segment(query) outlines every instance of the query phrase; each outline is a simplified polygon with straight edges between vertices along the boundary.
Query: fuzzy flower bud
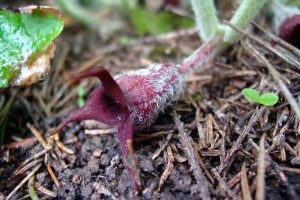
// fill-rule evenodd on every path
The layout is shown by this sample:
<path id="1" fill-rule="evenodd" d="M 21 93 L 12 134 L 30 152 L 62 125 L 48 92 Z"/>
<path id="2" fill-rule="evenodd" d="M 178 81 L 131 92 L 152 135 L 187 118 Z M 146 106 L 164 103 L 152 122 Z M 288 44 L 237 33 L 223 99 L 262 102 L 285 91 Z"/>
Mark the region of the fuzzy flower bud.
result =
<path id="1" fill-rule="evenodd" d="M 121 73 L 115 77 L 116 81 L 119 85 L 128 103 L 128 106 L 131 113 L 131 118 L 133 123 L 135 127 L 144 127 L 150 125 L 156 118 L 160 111 L 164 110 L 169 103 L 177 99 L 181 91 L 182 85 L 182 78 L 179 73 L 177 67 L 172 64 L 154 64 L 145 69 L 142 69 L 130 72 Z"/>
<path id="2" fill-rule="evenodd" d="M 271 8 L 274 14 L 273 21 L 273 26 L 277 35 L 282 39 L 287 42 L 299 48 L 300 48 L 300 11 L 298 8 L 284 5 L 276 2 L 274 2 L 271 6 Z"/>

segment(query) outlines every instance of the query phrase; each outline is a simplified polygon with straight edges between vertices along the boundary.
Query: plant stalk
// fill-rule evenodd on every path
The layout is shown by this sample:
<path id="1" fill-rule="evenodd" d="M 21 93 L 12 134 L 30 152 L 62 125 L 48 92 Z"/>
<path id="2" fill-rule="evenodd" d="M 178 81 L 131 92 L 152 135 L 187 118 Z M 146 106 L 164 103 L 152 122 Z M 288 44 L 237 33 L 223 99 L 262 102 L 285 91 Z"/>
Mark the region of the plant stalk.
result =
<path id="1" fill-rule="evenodd" d="M 202 39 L 207 42 L 217 35 L 218 27 L 218 20 L 216 15 L 216 11 L 213 0 L 191 0 L 191 5 L 195 14 L 195 19 L 197 26 L 199 30 L 199 34 L 201 38 Z"/>
<path id="2" fill-rule="evenodd" d="M 242 29 L 245 29 L 255 17 L 263 6 L 268 0 L 243 0 L 233 17 L 231 18 L 230 23 Z M 225 43 L 233 44 L 235 42 L 240 38 L 240 34 L 235 31 L 229 27 L 225 27 L 225 33 L 223 39 Z"/>
<path id="3" fill-rule="evenodd" d="M 185 76 L 186 75 L 187 75 L 192 71 L 197 68 L 200 67 L 209 60 L 214 58 L 221 50 L 222 44 L 221 39 L 222 38 L 217 36 L 211 40 L 205 43 L 200 47 L 196 50 L 195 50 L 193 54 L 186 58 L 184 60 L 179 66 L 179 73 Z"/>

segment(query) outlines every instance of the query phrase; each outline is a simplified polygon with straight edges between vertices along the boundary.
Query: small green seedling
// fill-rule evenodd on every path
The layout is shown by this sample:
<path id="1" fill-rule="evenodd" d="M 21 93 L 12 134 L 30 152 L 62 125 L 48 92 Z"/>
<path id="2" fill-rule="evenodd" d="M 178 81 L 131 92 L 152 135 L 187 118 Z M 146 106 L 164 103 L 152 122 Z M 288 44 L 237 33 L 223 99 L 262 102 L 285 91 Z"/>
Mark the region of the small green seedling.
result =
<path id="1" fill-rule="evenodd" d="M 265 106 L 271 106 L 276 104 L 278 100 L 278 96 L 274 93 L 265 93 L 261 95 L 257 92 L 259 91 L 249 88 L 244 88 L 242 91 L 242 93 L 246 99 L 250 101 L 251 102 L 253 102 L 261 104 Z"/>
<path id="2" fill-rule="evenodd" d="M 80 85 L 77 89 L 77 94 L 78 98 L 77 101 L 77 105 L 78 107 L 82 107 L 83 106 L 85 102 L 84 97 L 86 93 L 85 89 L 81 86 Z"/>

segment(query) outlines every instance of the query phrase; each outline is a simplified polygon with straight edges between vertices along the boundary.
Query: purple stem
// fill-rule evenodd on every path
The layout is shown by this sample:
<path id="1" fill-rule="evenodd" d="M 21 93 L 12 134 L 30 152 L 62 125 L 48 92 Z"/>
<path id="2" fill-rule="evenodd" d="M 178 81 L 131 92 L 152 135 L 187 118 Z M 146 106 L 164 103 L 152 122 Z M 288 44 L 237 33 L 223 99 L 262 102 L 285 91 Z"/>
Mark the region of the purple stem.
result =
<path id="1" fill-rule="evenodd" d="M 185 59 L 184 60 L 182 64 L 180 64 L 179 69 L 179 73 L 182 75 L 187 75 L 192 71 L 198 67 L 202 66 L 208 59 L 213 57 L 215 52 L 217 51 L 217 47 L 221 44 L 221 39 L 220 37 L 216 37 L 206 43 L 205 43 L 192 54 L 192 55 Z"/>

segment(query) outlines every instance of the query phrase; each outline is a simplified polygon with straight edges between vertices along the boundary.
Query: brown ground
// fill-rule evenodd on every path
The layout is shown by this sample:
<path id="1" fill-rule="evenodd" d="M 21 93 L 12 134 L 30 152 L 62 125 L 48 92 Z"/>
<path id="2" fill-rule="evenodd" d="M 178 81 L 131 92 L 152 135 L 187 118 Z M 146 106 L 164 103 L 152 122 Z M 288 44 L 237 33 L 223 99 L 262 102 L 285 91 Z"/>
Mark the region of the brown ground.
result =
<path id="1" fill-rule="evenodd" d="M 54 140 L 51 144 L 51 149 L 47 151 L 31 134 L 32 127 L 25 128 L 28 122 L 38 129 L 43 136 L 60 121 L 68 112 L 76 107 L 78 85 L 83 87 L 88 92 L 99 84 L 97 79 L 89 79 L 78 82 L 68 80 L 68 74 L 96 65 L 101 65 L 114 74 L 123 70 L 139 68 L 153 62 L 179 62 L 201 44 L 194 30 L 182 33 L 176 32 L 175 37 L 155 38 L 150 36 L 150 42 L 142 38 L 129 46 L 123 47 L 118 44 L 118 35 L 106 42 L 101 41 L 94 32 L 78 26 L 68 26 L 57 42 L 57 50 L 51 72 L 44 83 L 25 88 L 4 90 L 1 95 L 7 102 L 10 96 L 14 98 L 14 105 L 5 137 L 10 142 L 17 137 L 11 135 L 25 136 L 30 139 L 2 146 L 0 158 L 0 199 L 5 197 L 41 162 L 40 167 L 32 180 L 37 189 L 40 185 L 51 191 L 37 191 L 39 197 L 47 199 L 54 195 L 59 199 L 126 199 L 135 197 L 145 199 L 201 199 L 205 190 L 209 196 L 217 199 L 254 197 L 260 194 L 260 190 L 264 188 L 266 199 L 300 199 L 300 148 L 299 133 L 300 123 L 266 67 L 265 63 L 260 62 L 247 45 L 249 41 L 262 53 L 281 75 L 281 79 L 285 81 L 296 99 L 300 100 L 299 72 L 288 63 L 268 50 L 246 38 L 216 58 L 212 66 L 205 66 L 189 77 L 180 99 L 172 104 L 165 112 L 160 115 L 155 124 L 147 129 L 136 133 L 134 146 L 139 158 L 144 189 L 141 194 L 137 194 L 130 186 L 130 178 L 121 161 L 118 143 L 113 131 L 108 127 L 90 122 L 69 125 L 60 135 L 60 140 L 67 148 L 61 147 L 61 143 Z M 276 91 L 280 98 L 275 106 L 265 107 L 250 103 L 240 94 L 243 87 L 253 87 L 262 92 Z M 28 198 L 28 180 L 13 196 L 13 199 Z M 271 41 L 262 32 L 254 28 L 253 36 L 267 42 Z M 90 130 L 96 135 L 86 134 L 85 129 Z M 17 175 L 13 175 L 18 167 L 21 172 Z M 21 163 L 35 155 L 33 160 Z M 20 165 L 29 167 L 21 171 Z M 264 20 L 258 20 L 264 25 Z"/>

